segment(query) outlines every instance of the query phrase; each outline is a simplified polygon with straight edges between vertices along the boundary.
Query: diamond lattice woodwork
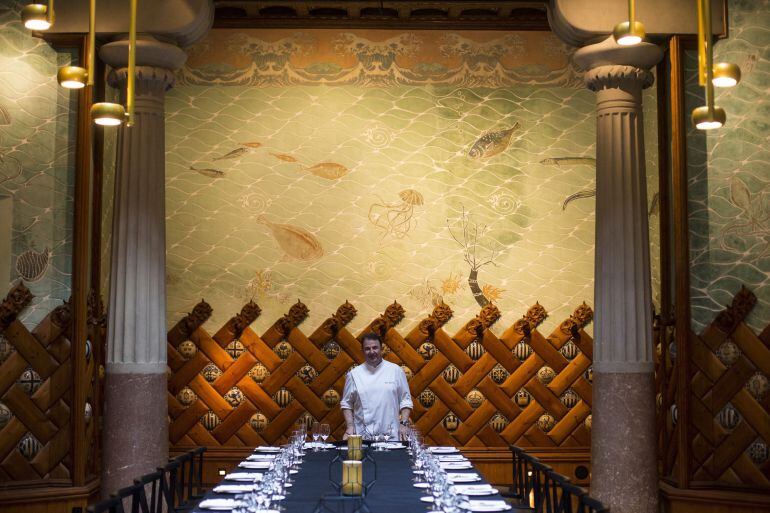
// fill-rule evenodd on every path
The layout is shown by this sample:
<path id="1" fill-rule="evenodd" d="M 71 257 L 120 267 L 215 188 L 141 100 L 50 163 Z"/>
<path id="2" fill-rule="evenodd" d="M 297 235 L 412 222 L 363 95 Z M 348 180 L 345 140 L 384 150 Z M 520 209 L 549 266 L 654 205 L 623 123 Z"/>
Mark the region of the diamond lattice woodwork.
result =
<path id="1" fill-rule="evenodd" d="M 415 406 L 412 418 L 429 442 L 464 447 L 508 447 L 512 442 L 520 446 L 587 448 L 590 444 L 592 338 L 582 329 L 593 319 L 590 307 L 582 304 L 547 337 L 537 330 L 548 313 L 537 303 L 523 317 L 497 337 L 490 329 L 501 316 L 495 304 L 489 304 L 452 336 L 442 329 L 453 313 L 446 304 L 437 305 L 431 314 L 403 335 L 395 328 L 404 320 L 404 310 L 396 301 L 356 336 L 345 327 L 356 315 L 355 307 L 347 302 L 308 336 L 298 328 L 309 312 L 300 301 L 260 336 L 248 326 L 262 313 L 252 301 L 212 336 L 202 327 L 213 311 L 203 300 L 168 332 L 170 441 L 173 446 L 236 447 L 280 443 L 301 416 L 330 424 L 335 438 L 342 436 L 345 426 L 338 404 L 348 369 L 363 361 L 358 337 L 372 330 L 382 336 L 386 359 L 402 366 L 407 375 Z"/>
<path id="2" fill-rule="evenodd" d="M 97 359 L 91 350 L 91 340 L 101 340 L 102 321 L 89 316 L 90 339 L 87 345 L 87 363 L 85 376 L 78 378 L 73 375 L 71 355 L 71 309 L 67 302 L 55 308 L 31 332 L 17 317 L 30 304 L 34 295 L 20 282 L 9 293 L 0 306 L 0 482 L 24 482 L 24 486 L 33 486 L 35 481 L 65 485 L 72 481 L 73 458 L 86 458 L 86 470 L 91 476 L 98 472 L 96 423 L 91 420 L 99 414 L 92 405 L 99 405 L 96 375 Z M 89 399 L 85 412 L 88 447 L 87 454 L 75 455 L 71 454 L 72 392 L 75 378 L 87 380 L 86 388 Z M 95 302 L 89 300 L 89 313 L 96 314 L 93 310 Z"/>
<path id="3" fill-rule="evenodd" d="M 757 303 L 756 296 L 744 287 L 735 296 L 731 304 L 699 335 L 690 334 L 691 369 L 692 373 L 690 403 L 692 422 L 692 451 L 693 460 L 691 470 L 694 482 L 713 482 L 757 488 L 770 488 L 770 455 L 768 445 L 770 438 L 770 324 L 758 336 L 743 321 Z M 672 412 L 669 410 L 668 423 L 672 422 Z"/>

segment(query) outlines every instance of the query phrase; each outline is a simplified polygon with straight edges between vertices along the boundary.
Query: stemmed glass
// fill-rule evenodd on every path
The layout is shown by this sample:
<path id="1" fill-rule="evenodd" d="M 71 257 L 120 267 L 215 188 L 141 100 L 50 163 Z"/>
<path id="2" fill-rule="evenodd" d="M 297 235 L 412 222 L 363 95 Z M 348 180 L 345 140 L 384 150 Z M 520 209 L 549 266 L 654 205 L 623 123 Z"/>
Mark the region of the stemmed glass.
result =
<path id="1" fill-rule="evenodd" d="M 320 435 L 324 443 L 326 443 L 326 441 L 330 435 L 330 425 L 326 423 L 324 423 L 320 425 Z"/>
<path id="2" fill-rule="evenodd" d="M 388 447 L 388 443 L 392 435 L 393 426 L 389 425 L 385 431 L 383 433 L 384 442 L 383 446 L 383 450 L 388 451 L 389 449 Z"/>
<path id="3" fill-rule="evenodd" d="M 313 448 L 313 452 L 317 452 L 319 448 L 318 447 L 318 440 L 321 436 L 320 429 L 320 424 L 317 422 L 313 422 L 312 427 L 311 433 L 314 447 Z"/>

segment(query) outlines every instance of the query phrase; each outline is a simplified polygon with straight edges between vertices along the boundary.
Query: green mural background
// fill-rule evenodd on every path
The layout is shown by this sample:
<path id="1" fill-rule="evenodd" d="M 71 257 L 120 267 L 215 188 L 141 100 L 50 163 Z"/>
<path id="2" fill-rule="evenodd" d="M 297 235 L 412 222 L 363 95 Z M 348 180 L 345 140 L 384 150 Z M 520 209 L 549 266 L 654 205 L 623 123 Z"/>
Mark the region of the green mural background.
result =
<path id="1" fill-rule="evenodd" d="M 731 302 L 733 296 L 744 284 L 756 294 L 758 303 L 746 321 L 757 332 L 761 332 L 770 322 L 770 174 L 767 169 L 770 158 L 770 103 L 767 92 L 770 85 L 770 5 L 768 1 L 731 0 L 728 5 L 730 33 L 728 39 L 717 42 L 714 48 L 715 62 L 725 61 L 738 63 L 742 70 L 742 81 L 736 88 L 717 91 L 715 102 L 727 111 L 727 124 L 720 129 L 705 134 L 691 127 L 688 136 L 689 207 L 691 267 L 691 295 L 693 326 L 697 333 L 713 320 L 716 314 Z M 686 63 L 687 77 L 687 111 L 704 103 L 697 79 L 697 53 L 690 52 Z"/>
<path id="2" fill-rule="evenodd" d="M 59 87 L 56 81 L 56 73 L 59 66 L 70 64 L 74 54 L 66 51 L 56 51 L 43 41 L 33 37 L 20 21 L 21 3 L 5 0 L 0 0 L 0 291 L 2 296 L 21 278 L 35 296 L 31 305 L 21 313 L 20 319 L 29 327 L 33 327 L 49 312 L 70 297 L 74 180 L 75 176 L 74 155 L 76 96 Z"/>
<path id="3" fill-rule="evenodd" d="M 215 308 L 209 327 L 216 328 L 253 297 L 264 310 L 256 328 L 263 330 L 300 298 L 312 311 L 304 326 L 314 329 L 347 299 L 359 309 L 352 329 L 363 327 L 395 299 L 405 306 L 410 323 L 428 314 L 437 301 L 444 300 L 456 312 L 450 330 L 473 317 L 484 300 L 494 301 L 504 313 L 499 326 L 508 326 L 538 300 L 552 314 L 545 326 L 555 326 L 584 301 L 593 304 L 595 99 L 571 64 L 571 51 L 549 33 L 462 33 L 314 30 L 297 32 L 276 30 L 249 31 L 215 30 L 190 52 L 190 60 L 167 97 L 167 265 L 168 323 L 173 324 L 203 297 Z M 654 90 L 645 93 L 650 202 L 657 189 L 657 147 Z M 475 268 L 478 280 L 476 295 L 468 279 Z M 657 239 L 653 236 L 653 257 L 657 269 Z"/>

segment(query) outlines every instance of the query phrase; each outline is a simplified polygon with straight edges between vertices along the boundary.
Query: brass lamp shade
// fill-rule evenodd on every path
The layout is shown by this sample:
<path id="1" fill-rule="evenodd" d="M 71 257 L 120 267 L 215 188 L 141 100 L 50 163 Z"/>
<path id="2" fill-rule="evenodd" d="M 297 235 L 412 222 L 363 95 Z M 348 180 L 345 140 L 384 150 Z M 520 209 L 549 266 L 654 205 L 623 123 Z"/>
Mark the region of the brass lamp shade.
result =
<path id="1" fill-rule="evenodd" d="M 702 106 L 693 110 L 691 118 L 693 123 L 697 129 L 706 130 L 716 129 L 722 127 L 726 121 L 726 113 L 721 107 L 715 106 L 712 111 L 706 106 Z"/>
<path id="2" fill-rule="evenodd" d="M 34 3 L 23 6 L 21 13 L 21 18 L 24 25 L 27 29 L 43 31 L 49 29 L 51 25 L 47 15 L 48 13 L 48 9 L 47 5 Z"/>
<path id="3" fill-rule="evenodd" d="M 641 43 L 645 36 L 645 32 L 644 25 L 640 22 L 634 21 L 632 25 L 629 21 L 625 21 L 616 25 L 613 31 L 613 36 L 615 40 L 619 45 L 628 46 Z"/>
<path id="4" fill-rule="evenodd" d="M 81 67 L 75 66 L 66 66 L 59 68 L 57 74 L 57 81 L 62 86 L 69 89 L 76 89 L 83 88 L 86 84 L 88 76 L 87 70 Z"/>
<path id="5" fill-rule="evenodd" d="M 91 119 L 97 124 L 105 126 L 116 126 L 121 124 L 125 121 L 126 113 L 124 108 L 122 105 L 114 103 L 100 102 L 91 106 Z"/>
<path id="6" fill-rule="evenodd" d="M 741 71 L 739 66 L 733 63 L 721 62 L 714 65 L 713 72 L 712 82 L 715 87 L 722 87 L 720 88 L 732 87 L 738 84 L 741 78 Z"/>

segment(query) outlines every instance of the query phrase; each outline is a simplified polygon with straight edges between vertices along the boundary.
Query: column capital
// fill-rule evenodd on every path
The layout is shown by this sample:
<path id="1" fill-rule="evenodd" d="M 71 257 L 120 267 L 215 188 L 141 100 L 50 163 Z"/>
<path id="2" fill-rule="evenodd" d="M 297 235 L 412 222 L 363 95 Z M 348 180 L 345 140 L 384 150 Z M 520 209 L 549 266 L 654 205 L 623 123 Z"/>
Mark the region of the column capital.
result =
<path id="1" fill-rule="evenodd" d="M 595 92 L 605 89 L 618 89 L 629 90 L 640 87 L 643 89 L 649 87 L 654 83 L 654 76 L 650 71 L 632 66 L 622 65 L 605 65 L 588 70 L 585 75 L 585 82 L 588 89 Z"/>
<path id="2" fill-rule="evenodd" d="M 663 51 L 655 44 L 644 42 L 631 46 L 622 46 L 617 44 L 612 36 L 598 43 L 583 47 L 575 52 L 574 61 L 580 68 L 587 71 L 606 66 L 620 66 L 637 68 L 641 70 L 649 70 L 663 58 Z"/>
<path id="3" fill-rule="evenodd" d="M 173 71 L 166 68 L 147 66 L 136 66 L 136 97 L 149 96 L 154 96 L 162 98 L 164 93 L 173 86 L 175 79 L 175 75 Z M 124 67 L 111 70 L 107 78 L 109 84 L 114 87 L 123 89 L 127 82 L 128 72 L 128 68 Z"/>

